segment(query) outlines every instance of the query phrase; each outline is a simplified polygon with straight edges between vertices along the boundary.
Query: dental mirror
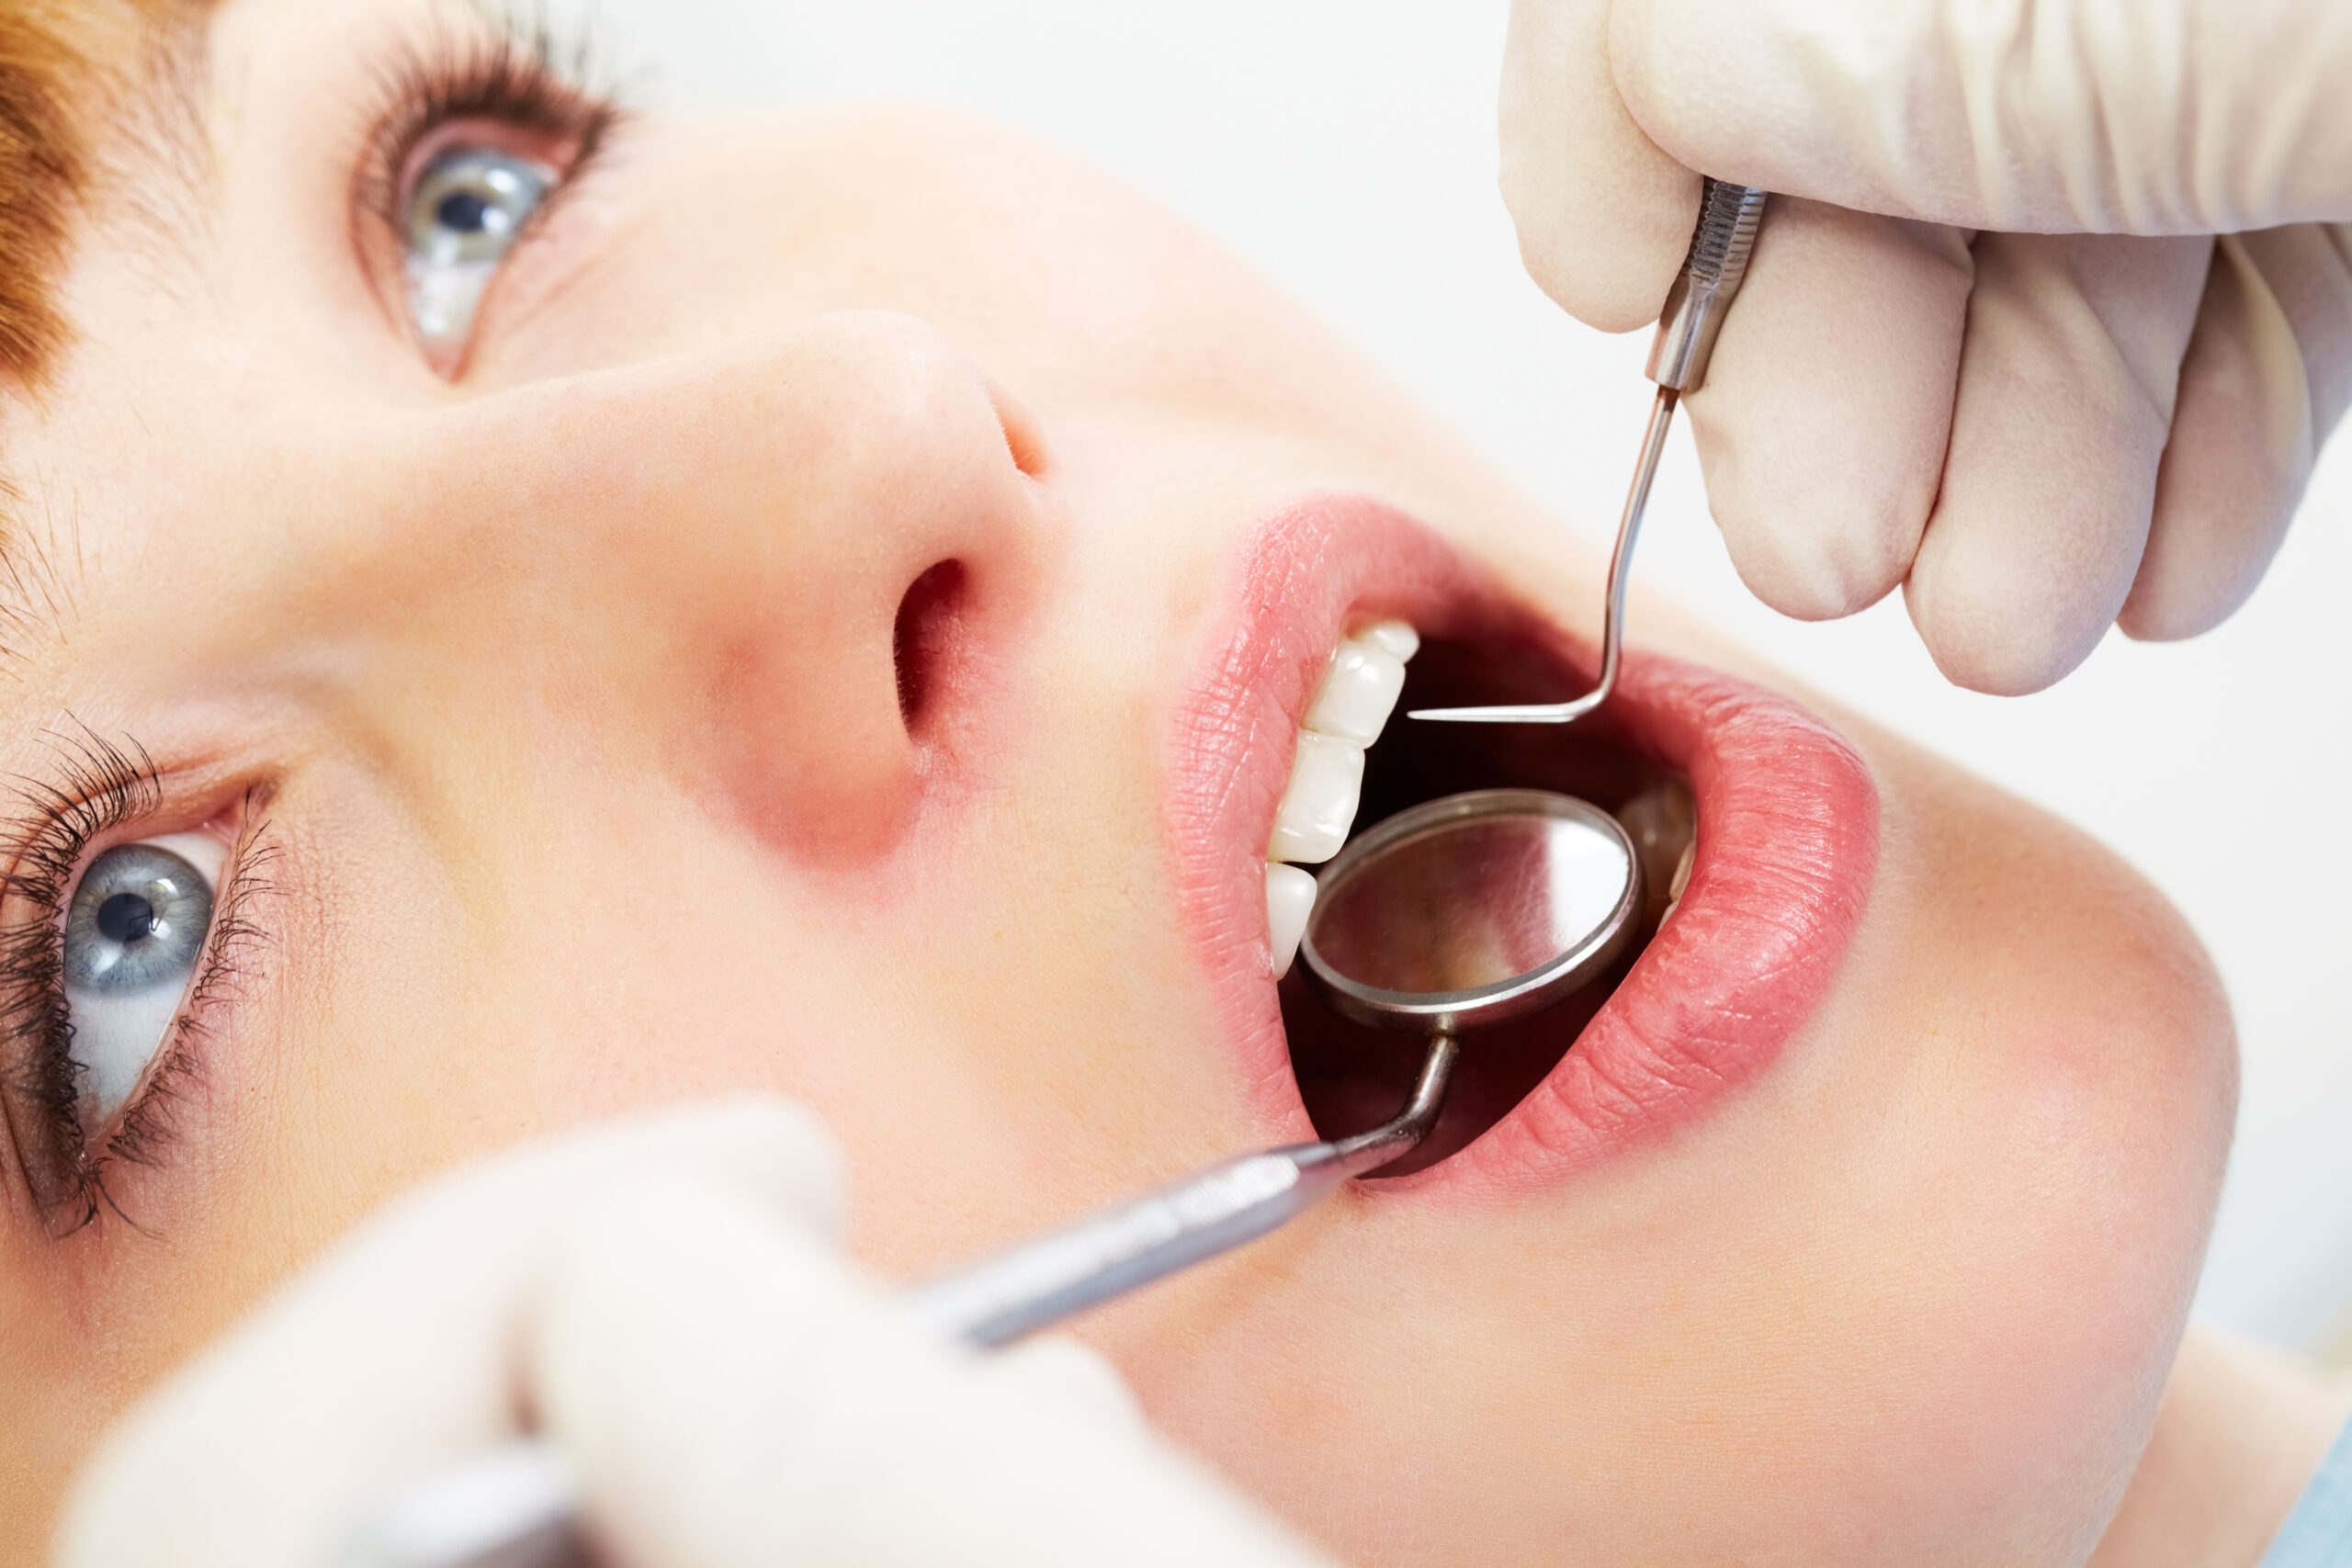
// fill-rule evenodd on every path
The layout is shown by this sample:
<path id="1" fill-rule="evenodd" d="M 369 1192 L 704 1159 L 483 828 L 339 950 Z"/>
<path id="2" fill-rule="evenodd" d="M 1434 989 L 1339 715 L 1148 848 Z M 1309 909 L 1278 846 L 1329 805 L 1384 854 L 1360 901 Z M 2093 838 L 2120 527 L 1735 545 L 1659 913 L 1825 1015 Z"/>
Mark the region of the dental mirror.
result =
<path id="1" fill-rule="evenodd" d="M 1444 796 L 1393 816 L 1353 840 L 1324 869 L 1301 949 L 1310 976 L 1328 1004 L 1353 1021 L 1396 1033 L 1452 1035 L 1519 1019 L 1549 1007 L 1592 980 L 1620 955 L 1634 933 L 1644 896 L 1640 860 L 1628 834 L 1613 817 L 1581 800 L 1543 790 L 1497 789 Z"/>

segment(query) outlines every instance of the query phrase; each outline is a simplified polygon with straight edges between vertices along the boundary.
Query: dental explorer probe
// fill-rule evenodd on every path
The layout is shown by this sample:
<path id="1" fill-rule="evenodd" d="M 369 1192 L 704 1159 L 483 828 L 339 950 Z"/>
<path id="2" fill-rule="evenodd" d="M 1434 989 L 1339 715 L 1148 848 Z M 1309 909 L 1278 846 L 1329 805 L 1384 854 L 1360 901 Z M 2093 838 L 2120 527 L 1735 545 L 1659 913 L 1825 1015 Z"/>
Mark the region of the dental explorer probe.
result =
<path id="1" fill-rule="evenodd" d="M 1704 180 L 1700 220 L 1685 263 L 1666 301 L 1645 374 L 1659 387 L 1613 548 L 1604 613 L 1601 669 L 1595 687 L 1576 700 L 1554 705 L 1511 705 L 1411 710 L 1412 719 L 1460 722 L 1563 724 L 1577 719 L 1602 705 L 1613 690 L 1620 669 L 1627 586 L 1634 548 L 1675 410 L 1681 395 L 1701 388 L 1722 323 L 1742 283 L 1763 216 L 1767 192 L 1709 179 Z"/>
<path id="2" fill-rule="evenodd" d="M 1418 1146 L 1436 1122 L 1459 1051 L 1455 1034 L 1442 1028 L 1431 1033 L 1424 1064 L 1406 1105 L 1392 1121 L 1352 1137 L 1282 1146 L 1229 1159 L 913 1289 L 899 1304 L 915 1322 L 977 1350 L 998 1348 L 1269 1234 L 1355 1177 L 1393 1163 Z M 575 1530 L 579 1482 L 562 1455 L 540 1439 L 524 1437 L 423 1477 L 364 1519 L 336 1559 L 336 1568 L 576 1568 L 589 1561 Z"/>

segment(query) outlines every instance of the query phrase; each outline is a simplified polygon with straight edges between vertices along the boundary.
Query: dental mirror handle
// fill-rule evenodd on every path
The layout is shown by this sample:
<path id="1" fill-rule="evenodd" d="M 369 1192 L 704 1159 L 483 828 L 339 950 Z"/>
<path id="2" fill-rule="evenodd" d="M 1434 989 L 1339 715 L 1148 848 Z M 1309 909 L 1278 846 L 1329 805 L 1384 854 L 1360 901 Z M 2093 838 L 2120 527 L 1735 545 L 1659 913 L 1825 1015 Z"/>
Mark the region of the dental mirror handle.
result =
<path id="1" fill-rule="evenodd" d="M 1659 387 L 1612 552 L 1604 615 L 1601 671 L 1593 689 L 1568 703 L 1544 705 L 1508 705 L 1411 710 L 1412 719 L 1455 722 L 1561 724 L 1580 718 L 1601 705 L 1614 689 L 1621 661 L 1626 592 L 1634 550 L 1677 402 L 1683 394 L 1700 389 L 1726 314 L 1743 282 L 1761 222 L 1768 193 L 1708 179 L 1703 184 L 1701 216 L 1686 259 L 1665 304 L 1645 373 Z"/>
<path id="2" fill-rule="evenodd" d="M 1223 1162 L 918 1288 L 902 1300 L 919 1322 L 978 1348 L 994 1348 L 1269 1234 L 1355 1176 L 1394 1162 L 1419 1144 L 1435 1121 L 1460 1047 L 1451 1033 L 1438 1033 L 1408 1104 L 1389 1123 L 1345 1140 L 1289 1145 Z"/>
<path id="3" fill-rule="evenodd" d="M 1288 1145 L 1225 1161 L 915 1288 L 899 1298 L 902 1309 L 933 1331 L 979 1350 L 1001 1347 L 1270 1233 L 1354 1177 L 1393 1163 L 1419 1144 L 1436 1122 L 1460 1047 L 1452 1033 L 1438 1032 L 1407 1105 L 1390 1122 L 1348 1139 Z M 421 1478 L 367 1517 L 335 1560 L 335 1568 L 580 1568 L 587 1560 L 574 1530 L 578 1482 L 560 1452 L 535 1438 L 505 1442 Z"/>

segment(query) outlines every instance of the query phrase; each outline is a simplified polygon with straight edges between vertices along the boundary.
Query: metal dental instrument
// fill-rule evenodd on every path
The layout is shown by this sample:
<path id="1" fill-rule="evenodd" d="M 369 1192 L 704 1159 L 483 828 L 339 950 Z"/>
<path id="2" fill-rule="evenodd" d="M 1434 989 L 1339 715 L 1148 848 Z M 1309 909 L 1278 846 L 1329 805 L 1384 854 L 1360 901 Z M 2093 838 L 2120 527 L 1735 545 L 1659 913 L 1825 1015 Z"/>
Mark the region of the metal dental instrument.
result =
<path id="1" fill-rule="evenodd" d="M 1723 322 L 1745 276 L 1767 200 L 1767 192 L 1708 179 L 1703 184 L 1701 215 L 1686 261 L 1666 301 L 1645 374 L 1659 387 L 1612 552 L 1603 624 L 1601 669 L 1595 687 L 1576 700 L 1554 705 L 1511 705 L 1412 710 L 1413 719 L 1459 722 L 1563 724 L 1581 717 L 1600 706 L 1613 691 L 1620 669 L 1627 586 L 1634 549 L 1674 412 L 1681 394 L 1700 389 Z"/>
<path id="2" fill-rule="evenodd" d="M 1371 1173 L 1402 1157 L 1420 1143 L 1437 1121 L 1459 1052 L 1453 1032 L 1431 1031 L 1428 1054 L 1407 1104 L 1395 1118 L 1371 1131 L 1340 1140 L 1285 1145 L 1220 1163 L 955 1272 L 909 1293 L 903 1303 L 916 1319 L 978 1348 L 995 1348 L 1264 1235 L 1339 1188 L 1350 1177 Z"/>
<path id="3" fill-rule="evenodd" d="M 1302 950 L 1316 985 L 1341 1014 L 1383 1030 L 1428 1036 L 1430 1048 L 1406 1105 L 1389 1122 L 1348 1138 L 1288 1145 L 1226 1161 L 913 1289 L 900 1302 L 917 1321 L 978 1349 L 1000 1347 L 1268 1234 L 1354 1177 L 1388 1166 L 1419 1145 L 1437 1122 L 1464 1032 L 1526 1016 L 1589 982 L 1624 950 L 1644 904 L 1640 858 L 1613 818 L 1580 801 L 1535 790 L 1493 790 L 1448 797 L 1408 809 L 1358 836 L 1325 868 Z M 588 1560 L 575 1530 L 578 1483 L 560 1452 L 535 1438 L 517 1438 L 425 1477 L 364 1518 L 337 1560 L 340 1568 L 573 1568 Z"/>
<path id="4" fill-rule="evenodd" d="M 996 1348 L 1268 1234 L 1354 1177 L 1394 1162 L 1419 1144 L 1437 1121 L 1459 1048 L 1453 1033 L 1438 1031 L 1406 1106 L 1389 1122 L 1345 1139 L 1287 1145 L 1224 1161 L 922 1285 L 900 1297 L 900 1305 L 917 1323 L 976 1349 Z M 365 1517 L 336 1559 L 337 1568 L 583 1568 L 590 1559 L 575 1529 L 579 1484 L 563 1455 L 535 1438 L 510 1440 L 421 1479 Z"/>
<path id="5" fill-rule="evenodd" d="M 1361 834 L 1324 868 L 1301 951 L 1318 991 L 1342 1015 L 1384 1031 L 1428 1036 L 1430 1049 L 1404 1110 L 1378 1129 L 1333 1142 L 1295 1145 L 1229 1160 L 914 1291 L 906 1304 L 922 1321 L 978 1348 L 998 1347 L 1269 1233 L 1354 1175 L 1372 1173 L 1407 1156 L 1435 1126 L 1464 1032 L 1523 1018 L 1589 983 L 1624 950 L 1643 906 L 1642 867 L 1632 840 L 1612 817 L 1583 802 L 1540 790 L 1490 790 L 1450 796 L 1406 810 Z"/>
<path id="6" fill-rule="evenodd" d="M 1438 1030 L 1406 1106 L 1388 1122 L 1348 1138 L 1283 1146 L 1224 1161 L 916 1288 L 900 1298 L 900 1307 L 920 1325 L 976 1349 L 997 1348 L 1275 1230 L 1354 1177 L 1392 1163 L 1419 1144 L 1436 1122 L 1460 1047 L 1452 1032 Z M 337 1560 L 338 1568 L 579 1568 L 590 1561 L 574 1529 L 579 1487 L 567 1461 L 551 1446 L 526 1437 L 509 1441 L 421 1479 L 363 1520 Z"/>
<path id="7" fill-rule="evenodd" d="M 1610 814 L 1575 797 L 1532 789 L 1493 789 L 1442 797 L 1392 816 L 1351 841 L 1323 872 L 1302 948 L 1311 979 L 1334 1010 L 1359 1022 L 1393 1032 L 1448 1035 L 1510 1021 L 1546 1009 L 1590 982 L 1620 956 L 1634 934 L 1645 895 L 1640 857 L 1626 829 Z"/>

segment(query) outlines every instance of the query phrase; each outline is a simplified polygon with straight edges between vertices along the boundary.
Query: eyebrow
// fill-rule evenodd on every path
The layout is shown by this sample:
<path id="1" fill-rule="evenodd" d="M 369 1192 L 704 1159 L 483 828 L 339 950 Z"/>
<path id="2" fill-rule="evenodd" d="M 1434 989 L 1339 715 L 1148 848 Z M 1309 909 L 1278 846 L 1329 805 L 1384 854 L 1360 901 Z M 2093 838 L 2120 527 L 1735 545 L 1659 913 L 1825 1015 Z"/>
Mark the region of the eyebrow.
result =
<path id="1" fill-rule="evenodd" d="M 197 210 L 206 170 L 201 96 L 209 67 L 210 0 L 78 0 L 68 7 L 39 0 L 0 0 L 0 397 L 34 404 L 74 333 L 59 299 L 64 271 L 82 225 L 101 200 L 118 203 L 141 229 L 174 228 L 175 217 Z M 0 471 L 0 671 L 14 669 L 42 647 L 64 640 L 81 564 L 78 536 L 64 549 L 53 514 L 36 521 L 26 505 L 32 488 Z"/>
<path id="2" fill-rule="evenodd" d="M 187 138 L 202 125 L 198 96 L 206 75 L 211 0 L 108 0 L 66 7 L 34 0 L 0 0 L 0 372 L 25 390 L 37 390 L 72 333 L 56 296 L 77 224 L 101 192 L 121 191 L 141 212 L 184 206 L 198 175 Z M 103 150 L 94 133 L 102 120 L 116 128 Z M 115 142 L 131 142 L 129 159 L 113 160 Z M 164 201 L 158 205 L 147 190 L 160 176 Z"/>

